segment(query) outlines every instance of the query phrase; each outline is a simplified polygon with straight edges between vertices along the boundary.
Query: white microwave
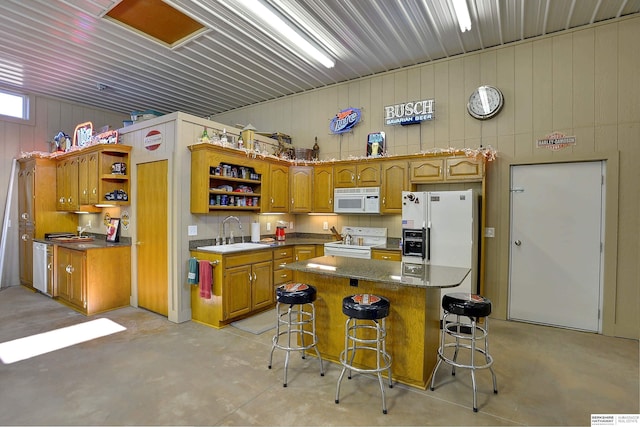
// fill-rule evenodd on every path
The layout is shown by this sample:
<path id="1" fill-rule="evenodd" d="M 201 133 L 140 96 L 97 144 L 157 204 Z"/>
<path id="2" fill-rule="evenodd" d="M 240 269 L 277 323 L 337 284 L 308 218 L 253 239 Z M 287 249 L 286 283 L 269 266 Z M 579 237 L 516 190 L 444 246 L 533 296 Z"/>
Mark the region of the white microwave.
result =
<path id="1" fill-rule="evenodd" d="M 380 187 L 359 187 L 357 188 L 338 188 L 334 189 L 334 213 L 371 213 L 373 214 L 380 213 Z"/>

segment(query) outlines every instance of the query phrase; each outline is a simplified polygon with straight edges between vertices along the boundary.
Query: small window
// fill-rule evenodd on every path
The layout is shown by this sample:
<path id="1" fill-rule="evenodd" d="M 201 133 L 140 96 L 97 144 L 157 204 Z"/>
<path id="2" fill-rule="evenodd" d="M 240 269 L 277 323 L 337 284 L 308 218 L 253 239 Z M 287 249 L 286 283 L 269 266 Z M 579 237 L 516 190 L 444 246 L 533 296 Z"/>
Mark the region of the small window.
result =
<path id="1" fill-rule="evenodd" d="M 26 95 L 0 90 L 0 115 L 26 120 L 30 120 L 29 114 L 30 110 L 29 105 L 29 97 Z"/>

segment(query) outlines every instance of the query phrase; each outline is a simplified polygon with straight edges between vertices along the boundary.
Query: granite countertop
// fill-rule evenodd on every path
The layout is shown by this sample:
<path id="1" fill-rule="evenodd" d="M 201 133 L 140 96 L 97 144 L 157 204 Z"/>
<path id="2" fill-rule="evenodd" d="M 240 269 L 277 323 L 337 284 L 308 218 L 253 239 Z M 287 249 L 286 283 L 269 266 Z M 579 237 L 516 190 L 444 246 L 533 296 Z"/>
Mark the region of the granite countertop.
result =
<path id="1" fill-rule="evenodd" d="M 470 272 L 470 268 L 465 268 L 425 264 L 412 264 L 394 261 L 386 261 L 340 257 L 336 256 L 323 256 L 288 264 L 283 268 L 295 271 L 324 275 L 406 286 L 429 288 L 447 288 L 459 286 Z"/>
<path id="2" fill-rule="evenodd" d="M 127 246 L 131 246 L 130 238 L 121 237 L 119 242 L 106 242 L 106 235 L 93 235 L 93 240 L 89 239 L 76 242 L 67 242 L 57 241 L 50 239 L 34 239 L 34 241 L 43 243 L 56 245 L 60 247 L 77 250 L 100 249 Z"/>

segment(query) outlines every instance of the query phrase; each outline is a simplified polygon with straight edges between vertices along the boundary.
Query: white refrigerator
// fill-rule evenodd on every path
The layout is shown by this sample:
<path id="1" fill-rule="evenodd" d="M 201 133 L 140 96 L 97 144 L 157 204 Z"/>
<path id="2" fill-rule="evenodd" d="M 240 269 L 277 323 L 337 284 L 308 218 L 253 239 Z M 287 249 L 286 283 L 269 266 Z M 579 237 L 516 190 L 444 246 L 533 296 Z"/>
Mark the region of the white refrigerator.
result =
<path id="1" fill-rule="evenodd" d="M 478 195 L 472 190 L 458 191 L 403 192 L 402 224 L 403 232 L 403 263 L 425 263 L 470 268 L 471 272 L 459 287 L 443 289 L 442 294 L 457 292 L 477 293 L 478 279 L 479 238 Z"/>

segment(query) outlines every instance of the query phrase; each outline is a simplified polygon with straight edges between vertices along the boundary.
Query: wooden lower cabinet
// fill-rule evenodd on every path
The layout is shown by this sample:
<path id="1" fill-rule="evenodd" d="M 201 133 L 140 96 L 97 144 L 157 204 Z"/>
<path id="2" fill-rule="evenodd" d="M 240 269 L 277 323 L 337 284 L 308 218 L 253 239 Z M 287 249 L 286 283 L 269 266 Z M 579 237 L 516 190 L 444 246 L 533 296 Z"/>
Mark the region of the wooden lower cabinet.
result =
<path id="1" fill-rule="evenodd" d="M 294 249 L 294 261 L 301 261 L 312 258 L 316 257 L 316 245 L 296 245 Z"/>
<path id="2" fill-rule="evenodd" d="M 208 299 L 200 297 L 199 286 L 192 286 L 191 295 L 192 320 L 217 328 L 221 328 L 233 321 L 274 305 L 273 274 L 272 250 L 256 250 L 237 255 L 221 255 L 208 252 L 192 251 L 191 255 L 201 262 L 212 262 L 214 266 L 213 274 L 212 297 Z"/>
<path id="3" fill-rule="evenodd" d="M 131 274 L 130 247 L 124 246 L 83 250 L 72 249 L 55 245 L 56 266 L 55 271 L 56 283 L 54 295 L 58 300 L 85 314 L 90 315 L 130 305 Z"/>

